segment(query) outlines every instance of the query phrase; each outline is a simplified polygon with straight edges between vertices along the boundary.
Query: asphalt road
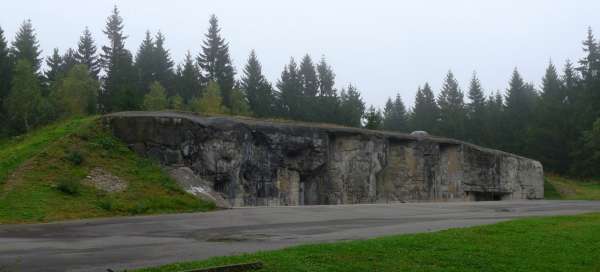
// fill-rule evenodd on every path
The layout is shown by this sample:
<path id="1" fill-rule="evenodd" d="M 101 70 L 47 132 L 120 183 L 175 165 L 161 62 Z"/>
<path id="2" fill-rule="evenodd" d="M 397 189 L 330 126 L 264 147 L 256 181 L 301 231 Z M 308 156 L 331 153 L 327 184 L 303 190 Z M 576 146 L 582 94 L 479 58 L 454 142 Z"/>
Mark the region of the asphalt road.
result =
<path id="1" fill-rule="evenodd" d="M 478 202 L 389 204 L 340 206 L 318 206 L 259 208 L 244 208 L 205 213 L 86 220 L 34 225 L 0 225 L 0 271 L 100 271 L 146 267 L 181 261 L 203 259 L 214 256 L 227 255 L 281 248 L 299 244 L 368 238 L 385 235 L 434 231 L 449 228 L 488 224 L 520 217 L 531 216 L 560 215 L 600 211 L 600 201 L 521 201 L 517 202 Z"/>

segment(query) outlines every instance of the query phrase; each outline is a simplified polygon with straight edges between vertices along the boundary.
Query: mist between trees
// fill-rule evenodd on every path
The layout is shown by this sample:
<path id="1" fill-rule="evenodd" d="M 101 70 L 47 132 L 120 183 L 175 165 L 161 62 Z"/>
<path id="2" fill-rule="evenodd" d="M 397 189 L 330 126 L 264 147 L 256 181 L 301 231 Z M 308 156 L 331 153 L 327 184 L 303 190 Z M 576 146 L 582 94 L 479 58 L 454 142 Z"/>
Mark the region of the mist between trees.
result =
<path id="1" fill-rule="evenodd" d="M 124 21 L 116 6 L 107 20 L 104 32 L 110 43 L 99 48 L 88 28 L 83 31 L 76 49 L 70 49 L 61 54 L 57 48 L 44 61 L 32 22 L 28 20 L 23 22 L 13 42 L 9 45 L 0 27 L 0 137 L 7 137 L 21 134 L 58 119 L 74 116 L 129 110 L 182 110 L 213 114 L 225 114 L 331 123 L 349 126 L 405 132 L 423 130 L 432 134 L 454 138 L 538 159 L 547 171 L 578 176 L 600 176 L 600 48 L 590 28 L 583 44 L 583 57 L 575 64 L 569 62 L 559 70 L 550 62 L 540 87 L 527 83 L 515 69 L 506 90 L 486 97 L 475 72 L 465 93 L 450 70 L 437 97 L 428 83 L 418 87 L 414 106 L 408 110 L 399 95 L 388 100 L 383 109 L 367 108 L 357 88 L 350 84 L 340 90 L 335 88 L 335 73 L 324 57 L 314 62 L 308 54 L 297 62 L 294 58 L 284 67 L 279 80 L 273 85 L 263 74 L 261 64 L 256 53 L 252 50 L 238 78 L 229 53 L 229 43 L 221 36 L 218 18 L 213 15 L 210 19 L 210 26 L 198 53 L 188 52 L 181 64 L 176 65 L 166 46 L 166 36 L 160 32 L 154 34 L 149 31 L 134 55 L 125 47 L 127 36 L 123 31 Z M 46 68 L 42 70 L 43 60 Z"/>

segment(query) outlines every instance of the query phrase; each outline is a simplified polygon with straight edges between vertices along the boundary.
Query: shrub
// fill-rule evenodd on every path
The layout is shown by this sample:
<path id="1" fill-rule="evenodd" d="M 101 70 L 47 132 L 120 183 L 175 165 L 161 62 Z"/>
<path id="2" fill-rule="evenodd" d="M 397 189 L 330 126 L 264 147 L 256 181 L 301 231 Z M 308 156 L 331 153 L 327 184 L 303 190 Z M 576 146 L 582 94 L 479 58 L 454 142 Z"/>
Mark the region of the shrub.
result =
<path id="1" fill-rule="evenodd" d="M 113 202 L 111 199 L 103 199 L 98 202 L 98 207 L 106 211 L 112 211 L 114 207 Z"/>
<path id="2" fill-rule="evenodd" d="M 56 187 L 59 191 L 67 195 L 76 196 L 74 195 L 79 195 L 79 194 L 81 190 L 81 184 L 76 180 L 72 178 L 63 178 L 58 181 L 58 183 Z"/>
<path id="3" fill-rule="evenodd" d="M 65 159 L 72 163 L 72 164 L 77 166 L 82 164 L 84 160 L 84 158 L 82 154 L 78 151 L 71 151 L 66 155 Z"/>

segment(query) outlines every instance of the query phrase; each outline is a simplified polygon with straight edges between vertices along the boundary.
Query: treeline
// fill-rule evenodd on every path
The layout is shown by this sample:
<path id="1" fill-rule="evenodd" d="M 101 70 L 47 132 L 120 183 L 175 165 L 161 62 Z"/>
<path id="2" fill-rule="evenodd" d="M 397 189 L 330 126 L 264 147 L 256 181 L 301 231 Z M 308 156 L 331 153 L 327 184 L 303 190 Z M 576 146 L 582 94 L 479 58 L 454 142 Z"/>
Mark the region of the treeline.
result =
<path id="1" fill-rule="evenodd" d="M 403 131 L 424 130 L 432 134 L 465 140 L 469 142 L 539 159 L 543 164 L 546 171 L 577 176 L 600 176 L 600 46 L 589 28 L 587 37 L 583 43 L 584 57 L 575 65 L 568 61 L 560 71 L 550 62 L 539 87 L 525 81 L 515 68 L 505 93 L 498 91 L 487 97 L 476 74 L 473 74 L 466 95 L 461 89 L 452 72 L 448 72 L 437 98 L 427 83 L 418 88 L 413 109 L 407 110 L 399 95 L 394 99 L 388 99 L 383 111 L 370 107 L 365 114 L 367 128 Z"/>
<path id="2" fill-rule="evenodd" d="M 275 85 L 266 79 L 256 53 L 252 50 L 240 74 L 236 72 L 229 54 L 229 45 L 222 36 L 217 18 L 213 16 L 198 53 L 188 52 L 181 64 L 176 65 L 167 48 L 165 34 L 147 32 L 135 55 L 126 48 L 123 18 L 116 7 L 108 18 L 103 33 L 108 37 L 108 44 L 99 49 L 89 29 L 84 30 L 75 49 L 69 49 L 62 53 L 56 48 L 49 57 L 43 60 L 35 31 L 30 21 L 24 21 L 10 46 L 0 27 L 0 136 L 18 135 L 46 123 L 63 117 L 129 110 L 184 110 L 210 114 L 227 114 L 333 123 L 350 126 L 406 132 L 424 130 L 432 134 L 455 138 L 540 159 L 549 171 L 580 176 L 600 176 L 600 48 L 590 30 L 584 44 L 585 56 L 575 65 L 568 62 L 560 72 L 550 62 L 540 87 L 527 83 L 515 69 L 506 91 L 487 96 L 474 72 L 466 97 L 452 73 L 448 73 L 437 97 L 428 83 L 418 88 L 414 106 L 407 109 L 399 95 L 389 99 L 382 111 L 372 106 L 367 109 L 359 91 L 352 84 L 340 90 L 335 88 L 335 73 L 324 57 L 315 63 L 309 55 L 303 56 L 298 64 L 293 57 L 285 67 Z"/>

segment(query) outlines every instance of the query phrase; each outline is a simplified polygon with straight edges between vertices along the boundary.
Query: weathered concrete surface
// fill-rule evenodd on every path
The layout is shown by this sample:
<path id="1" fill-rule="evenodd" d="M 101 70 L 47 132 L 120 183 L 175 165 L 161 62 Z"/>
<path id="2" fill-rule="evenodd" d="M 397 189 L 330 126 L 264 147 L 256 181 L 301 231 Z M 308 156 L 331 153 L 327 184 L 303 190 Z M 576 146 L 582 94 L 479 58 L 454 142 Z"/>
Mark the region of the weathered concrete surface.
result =
<path id="1" fill-rule="evenodd" d="M 280 207 L 264 208 L 241 208 L 204 213 L 99 219 L 36 225 L 0 225 L 0 267 L 4 267 L 6 271 L 33 272 L 62 272 L 67 271 L 106 272 L 109 267 L 115 271 L 165 264 L 175 262 L 205 259 L 210 257 L 268 250 L 309 243 L 370 238 L 385 235 L 434 231 L 449 228 L 488 224 L 520 217 L 551 215 L 563 215 L 600 211 L 600 201 L 546 201 L 531 201 L 422 203 Z"/>
<path id="2" fill-rule="evenodd" d="M 209 185 L 233 206 L 342 204 L 429 201 L 543 199 L 543 171 L 540 162 L 503 152 L 484 148 L 452 139 L 438 138 L 420 134 L 414 135 L 366 130 L 328 125 L 285 122 L 270 122 L 247 118 L 215 117 L 201 117 L 196 115 L 170 112 L 123 112 L 105 116 L 103 120 L 116 136 L 131 146 L 137 153 L 157 159 L 168 167 L 187 167 L 205 184 Z"/>

